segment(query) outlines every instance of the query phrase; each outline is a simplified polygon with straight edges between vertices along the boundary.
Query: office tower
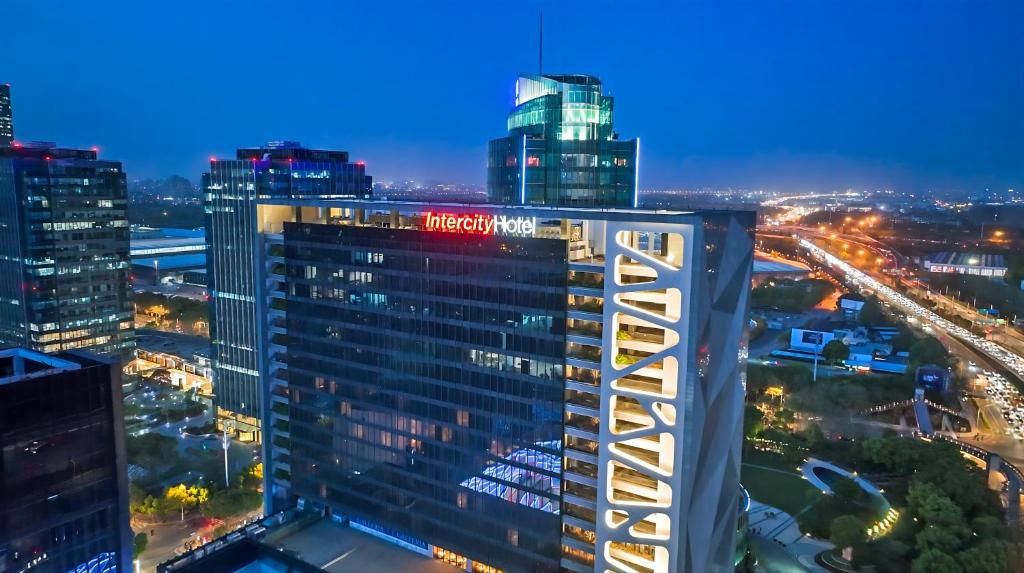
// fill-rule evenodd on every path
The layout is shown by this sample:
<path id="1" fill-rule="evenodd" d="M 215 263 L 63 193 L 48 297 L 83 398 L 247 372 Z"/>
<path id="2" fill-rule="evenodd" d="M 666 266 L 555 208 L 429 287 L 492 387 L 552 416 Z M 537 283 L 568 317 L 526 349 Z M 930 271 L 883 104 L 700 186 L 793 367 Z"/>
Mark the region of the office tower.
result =
<path id="1" fill-rule="evenodd" d="M 366 198 L 373 187 L 362 162 L 350 163 L 347 152 L 307 149 L 295 142 L 270 142 L 262 147 L 238 150 L 235 160 L 210 159 L 210 172 L 203 174 L 203 186 L 206 191 L 207 271 L 209 280 L 213 376 L 214 389 L 219 423 L 243 439 L 260 440 L 260 421 L 263 399 L 259 377 L 263 367 L 259 352 L 265 334 L 257 328 L 261 324 L 256 301 L 263 289 L 257 282 L 262 253 L 259 243 L 264 224 L 257 216 L 256 201 L 263 198 L 320 197 Z"/>
<path id="2" fill-rule="evenodd" d="M 119 369 L 116 364 L 94 355 L 73 352 L 46 354 L 22 348 L 0 350 L 0 506 L 0 572 L 67 573 L 106 573 L 131 571 L 132 549 L 128 507 L 127 481 Z"/>
<path id="3" fill-rule="evenodd" d="M 253 273 L 249 280 L 266 290 L 254 295 L 262 316 L 252 343 L 265 356 L 265 493 L 268 513 L 298 504 L 322 509 L 360 529 L 475 571 L 731 571 L 740 503 L 739 480 L 747 299 L 752 268 L 754 212 L 604 210 L 523 206 L 455 205 L 339 199 L 258 197 L 247 233 L 264 251 L 221 261 L 228 272 Z"/>
<path id="4" fill-rule="evenodd" d="M 96 150 L 61 149 L 49 144 L 0 148 L 0 345 L 19 345 L 44 352 L 83 349 L 122 360 L 131 360 L 135 345 L 130 283 L 129 228 L 126 212 L 126 177 L 119 162 L 98 159 Z"/>
<path id="5" fill-rule="evenodd" d="M 0 84 L 0 147 L 9 147 L 13 142 L 14 135 L 13 126 L 13 117 L 11 100 L 10 95 L 10 84 Z"/>
<path id="6" fill-rule="evenodd" d="M 603 94 L 600 79 L 586 75 L 541 75 L 523 74 L 517 79 L 514 108 L 507 119 L 508 136 L 490 141 L 489 145 L 487 182 L 489 203 L 500 204 L 542 205 L 585 207 L 635 207 L 638 181 L 639 139 L 620 141 L 612 126 L 613 98 Z"/>

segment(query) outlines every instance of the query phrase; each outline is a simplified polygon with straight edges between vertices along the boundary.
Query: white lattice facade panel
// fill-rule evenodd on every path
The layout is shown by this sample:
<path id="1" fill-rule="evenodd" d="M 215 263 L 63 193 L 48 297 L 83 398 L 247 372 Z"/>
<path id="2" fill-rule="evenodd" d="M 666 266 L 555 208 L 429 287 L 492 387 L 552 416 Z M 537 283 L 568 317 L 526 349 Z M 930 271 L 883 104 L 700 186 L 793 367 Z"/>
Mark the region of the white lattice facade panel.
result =
<path id="1" fill-rule="evenodd" d="M 601 416 L 595 559 L 595 571 L 631 573 L 708 572 L 731 569 L 736 525 L 743 388 L 741 375 L 747 288 L 749 284 L 751 240 L 744 227 L 725 217 L 712 232 L 714 243 L 707 241 L 707 225 L 609 222 L 605 245 L 606 254 L 601 375 Z"/>

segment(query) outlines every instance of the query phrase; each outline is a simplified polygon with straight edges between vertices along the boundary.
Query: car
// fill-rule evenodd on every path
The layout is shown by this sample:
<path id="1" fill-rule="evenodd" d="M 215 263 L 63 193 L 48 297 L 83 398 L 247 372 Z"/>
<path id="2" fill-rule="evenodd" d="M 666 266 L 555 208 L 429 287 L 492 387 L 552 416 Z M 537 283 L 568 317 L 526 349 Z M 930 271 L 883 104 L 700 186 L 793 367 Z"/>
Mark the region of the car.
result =
<path id="1" fill-rule="evenodd" d="M 763 363 L 766 366 L 779 366 L 780 364 L 779 360 L 773 359 L 767 359 L 769 360 L 764 360 Z"/>

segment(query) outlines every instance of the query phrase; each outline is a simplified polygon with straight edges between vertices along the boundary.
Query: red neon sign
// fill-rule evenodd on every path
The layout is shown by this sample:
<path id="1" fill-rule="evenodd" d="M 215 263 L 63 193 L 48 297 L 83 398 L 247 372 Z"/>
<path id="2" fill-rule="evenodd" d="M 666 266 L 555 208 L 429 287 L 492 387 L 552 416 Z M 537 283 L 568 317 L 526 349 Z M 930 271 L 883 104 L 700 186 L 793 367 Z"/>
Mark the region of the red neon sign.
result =
<path id="1" fill-rule="evenodd" d="M 532 236 L 536 229 L 536 221 L 530 217 L 513 217 L 502 215 L 468 214 L 455 214 L 426 212 L 424 219 L 424 229 L 430 231 L 448 232 L 470 234 Z"/>
<path id="2" fill-rule="evenodd" d="M 479 234 L 490 235 L 494 234 L 494 216 L 479 214 L 454 214 L 429 212 L 425 214 L 424 224 L 425 230 L 434 231 Z"/>

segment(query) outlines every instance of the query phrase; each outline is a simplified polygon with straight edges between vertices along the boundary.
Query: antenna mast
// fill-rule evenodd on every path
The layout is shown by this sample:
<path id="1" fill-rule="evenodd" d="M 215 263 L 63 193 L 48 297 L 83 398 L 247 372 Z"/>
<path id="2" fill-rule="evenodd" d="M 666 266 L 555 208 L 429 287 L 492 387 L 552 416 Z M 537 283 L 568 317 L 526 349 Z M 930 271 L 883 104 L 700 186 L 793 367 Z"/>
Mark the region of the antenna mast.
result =
<path id="1" fill-rule="evenodd" d="M 543 71 L 543 10 L 540 13 L 539 41 L 538 71 L 538 75 L 542 75 Z"/>

